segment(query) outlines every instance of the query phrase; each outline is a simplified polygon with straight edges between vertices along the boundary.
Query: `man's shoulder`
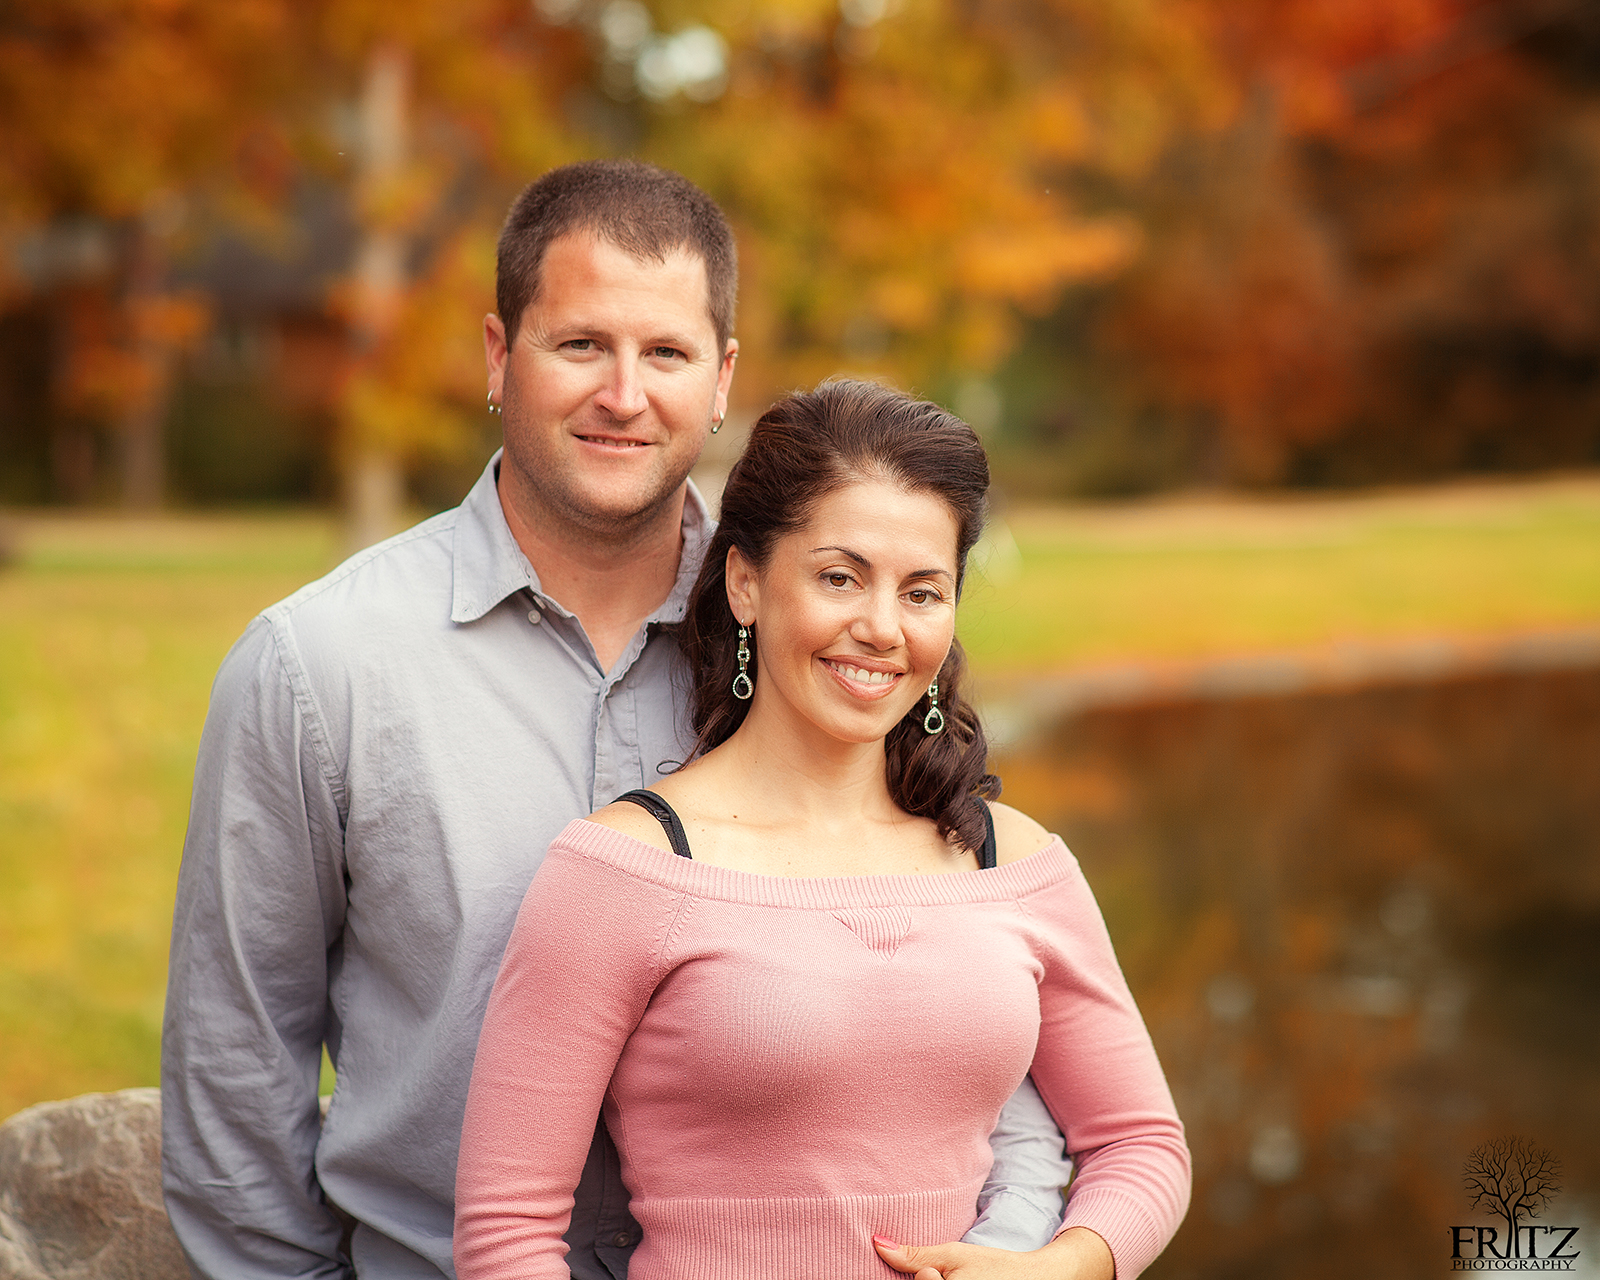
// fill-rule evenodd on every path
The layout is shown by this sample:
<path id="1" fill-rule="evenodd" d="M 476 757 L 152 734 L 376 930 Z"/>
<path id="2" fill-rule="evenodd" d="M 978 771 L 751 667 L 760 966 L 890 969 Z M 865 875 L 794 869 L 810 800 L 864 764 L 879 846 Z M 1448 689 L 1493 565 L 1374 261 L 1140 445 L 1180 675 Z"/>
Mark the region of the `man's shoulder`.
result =
<path id="1" fill-rule="evenodd" d="M 327 573 L 262 611 L 262 617 L 276 628 L 285 627 L 301 632 L 330 625 L 344 633 L 355 618 L 396 612 L 412 618 L 423 616 L 431 605 L 441 600 L 447 618 L 453 579 L 454 533 L 461 509 L 452 508 L 358 552 Z"/>
<path id="2" fill-rule="evenodd" d="M 454 531 L 459 510 L 453 508 L 355 554 L 324 575 L 263 610 L 253 620 L 223 662 L 219 677 L 224 680 L 281 679 L 298 669 L 313 681 L 342 672 L 349 678 L 365 667 L 407 650 L 407 641 L 425 631 L 442 631 L 450 626 L 453 567 Z"/>

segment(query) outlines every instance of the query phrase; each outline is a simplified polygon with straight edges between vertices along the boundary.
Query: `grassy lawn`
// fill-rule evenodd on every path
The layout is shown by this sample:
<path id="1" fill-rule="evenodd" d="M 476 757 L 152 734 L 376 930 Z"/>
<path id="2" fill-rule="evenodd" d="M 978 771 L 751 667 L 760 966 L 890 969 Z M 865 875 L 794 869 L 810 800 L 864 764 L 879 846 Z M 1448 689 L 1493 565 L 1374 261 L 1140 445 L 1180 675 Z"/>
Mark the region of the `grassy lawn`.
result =
<path id="1" fill-rule="evenodd" d="M 20 561 L 0 575 L 0 1116 L 41 1100 L 92 1090 L 155 1083 L 171 905 L 198 736 L 215 667 L 254 612 L 323 570 L 333 559 L 332 527 L 320 517 L 143 521 L 73 518 L 29 519 L 23 530 Z"/>
<path id="2" fill-rule="evenodd" d="M 1511 631 L 1600 623 L 1600 477 L 1503 486 L 1477 485 L 1318 501 L 1171 501 L 1113 507 L 1018 511 L 1004 521 L 1014 539 L 990 538 L 987 574 L 974 579 L 963 603 L 962 636 L 979 671 L 1047 670 L 1141 657 L 1180 658 L 1314 646 L 1345 639 Z"/>
<path id="3" fill-rule="evenodd" d="M 0 1117 L 38 1100 L 155 1081 L 170 912 L 196 746 L 215 667 L 254 612 L 331 566 L 338 554 L 335 525 L 322 515 L 151 518 L 18 516 L 19 556 L 0 573 Z M 1014 547 L 997 537 L 963 607 L 962 631 L 981 671 L 1039 670 L 1144 656 L 1165 658 L 1312 645 L 1344 637 L 1515 630 L 1600 622 L 1600 477 L 1556 482 L 1460 488 L 1331 501 L 1183 502 L 1007 513 Z"/>

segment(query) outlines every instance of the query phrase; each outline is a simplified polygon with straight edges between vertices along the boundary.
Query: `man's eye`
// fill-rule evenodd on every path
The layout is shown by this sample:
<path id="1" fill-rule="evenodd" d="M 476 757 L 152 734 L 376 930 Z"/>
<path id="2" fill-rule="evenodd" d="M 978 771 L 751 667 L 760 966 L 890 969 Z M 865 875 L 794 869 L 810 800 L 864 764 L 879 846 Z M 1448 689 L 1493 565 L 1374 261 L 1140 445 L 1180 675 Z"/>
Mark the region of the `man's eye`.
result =
<path id="1" fill-rule="evenodd" d="M 663 359 L 673 359 L 678 357 L 682 354 L 677 349 L 665 346 L 658 346 L 652 351 L 656 358 Z"/>
<path id="2" fill-rule="evenodd" d="M 578 351 L 587 351 L 592 349 L 593 343 L 591 339 L 575 339 L 566 341 L 565 345 L 568 349 Z"/>

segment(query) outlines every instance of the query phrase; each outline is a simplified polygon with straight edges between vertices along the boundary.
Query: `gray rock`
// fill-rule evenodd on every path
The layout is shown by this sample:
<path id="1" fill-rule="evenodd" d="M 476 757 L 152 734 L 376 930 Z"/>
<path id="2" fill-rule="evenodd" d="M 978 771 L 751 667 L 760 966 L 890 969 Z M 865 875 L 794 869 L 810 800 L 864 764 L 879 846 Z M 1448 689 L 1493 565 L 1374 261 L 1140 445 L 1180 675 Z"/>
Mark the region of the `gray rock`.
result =
<path id="1" fill-rule="evenodd" d="M 0 1280 L 188 1280 L 190 1272 L 166 1216 L 160 1188 L 160 1091 L 147 1087 L 41 1104 L 14 1115 L 0 1127 Z"/>

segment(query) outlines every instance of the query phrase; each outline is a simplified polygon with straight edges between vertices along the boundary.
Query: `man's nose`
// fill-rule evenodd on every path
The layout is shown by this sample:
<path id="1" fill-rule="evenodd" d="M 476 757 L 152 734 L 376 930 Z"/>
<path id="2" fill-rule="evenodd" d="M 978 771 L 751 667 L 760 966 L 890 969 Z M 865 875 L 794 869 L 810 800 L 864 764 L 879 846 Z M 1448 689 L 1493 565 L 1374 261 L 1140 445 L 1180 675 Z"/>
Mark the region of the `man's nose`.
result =
<path id="1" fill-rule="evenodd" d="M 619 421 L 625 421 L 637 416 L 645 410 L 647 401 L 640 375 L 639 362 L 633 354 L 618 352 L 607 364 L 606 379 L 595 398 L 595 404 Z"/>

